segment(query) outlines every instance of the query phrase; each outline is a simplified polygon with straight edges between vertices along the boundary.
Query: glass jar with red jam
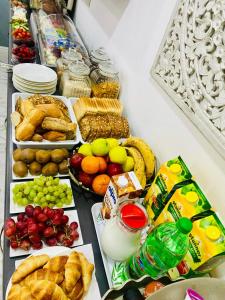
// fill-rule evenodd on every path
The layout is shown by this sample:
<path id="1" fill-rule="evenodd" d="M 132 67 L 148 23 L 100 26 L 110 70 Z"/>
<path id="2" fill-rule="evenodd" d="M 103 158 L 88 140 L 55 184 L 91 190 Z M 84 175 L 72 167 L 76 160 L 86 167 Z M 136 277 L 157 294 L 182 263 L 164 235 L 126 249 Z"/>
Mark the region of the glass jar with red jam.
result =
<path id="1" fill-rule="evenodd" d="M 101 237 L 101 243 L 104 253 L 109 257 L 114 260 L 118 261 L 122 261 L 127 259 L 136 252 L 140 245 L 141 235 L 141 231 L 147 226 L 148 222 L 148 217 L 145 208 L 141 205 L 135 202 L 127 201 L 119 205 L 115 217 L 107 220 Z"/>

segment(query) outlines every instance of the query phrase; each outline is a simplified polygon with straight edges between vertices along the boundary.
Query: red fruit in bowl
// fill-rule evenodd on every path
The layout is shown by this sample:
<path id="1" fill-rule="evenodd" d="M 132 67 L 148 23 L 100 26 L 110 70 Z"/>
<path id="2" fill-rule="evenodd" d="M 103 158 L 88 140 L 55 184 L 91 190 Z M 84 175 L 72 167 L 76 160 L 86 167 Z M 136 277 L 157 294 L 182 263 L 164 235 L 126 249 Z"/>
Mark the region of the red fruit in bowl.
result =
<path id="1" fill-rule="evenodd" d="M 33 216 L 34 208 L 32 205 L 27 205 L 25 209 L 25 213 L 26 213 L 28 217 L 32 217 Z"/>
<path id="2" fill-rule="evenodd" d="M 49 246 L 56 246 L 57 244 L 57 239 L 54 237 L 46 239 L 46 244 Z"/>
<path id="3" fill-rule="evenodd" d="M 25 239 L 20 242 L 19 247 L 24 250 L 29 250 L 31 246 L 31 244 L 29 240 Z"/>
<path id="4" fill-rule="evenodd" d="M 61 231 L 57 233 L 56 238 L 59 243 L 62 243 L 66 236 L 67 235 L 63 232 Z"/>
<path id="5" fill-rule="evenodd" d="M 42 248 L 43 246 L 43 244 L 41 240 L 40 242 L 34 243 L 32 244 L 32 248 L 36 250 L 38 250 Z"/>
<path id="6" fill-rule="evenodd" d="M 81 163 L 83 159 L 85 156 L 83 154 L 77 153 L 73 155 L 70 159 L 70 166 L 77 170 L 80 170 L 81 168 Z"/>
<path id="7" fill-rule="evenodd" d="M 115 175 L 117 175 L 123 173 L 122 165 L 115 163 L 110 163 L 109 165 L 108 163 L 107 170 L 107 174 L 111 177 Z"/>
<path id="8" fill-rule="evenodd" d="M 79 171 L 78 178 L 79 181 L 86 187 L 91 187 L 94 177 L 95 176 L 86 173 L 82 171 Z"/>
<path id="9" fill-rule="evenodd" d="M 67 247 L 71 247 L 73 244 L 73 240 L 70 238 L 65 238 L 62 244 L 63 246 Z"/>

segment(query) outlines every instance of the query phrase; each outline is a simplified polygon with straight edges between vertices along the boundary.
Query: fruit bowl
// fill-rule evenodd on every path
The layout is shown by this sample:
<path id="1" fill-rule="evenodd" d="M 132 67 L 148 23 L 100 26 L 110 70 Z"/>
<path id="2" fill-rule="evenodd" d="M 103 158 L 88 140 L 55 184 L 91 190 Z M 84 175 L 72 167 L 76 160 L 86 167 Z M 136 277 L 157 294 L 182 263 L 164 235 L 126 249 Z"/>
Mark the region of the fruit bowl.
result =
<path id="1" fill-rule="evenodd" d="M 35 48 L 31 48 L 23 44 L 23 45 L 16 47 L 12 49 L 12 61 L 15 63 L 31 63 L 35 61 L 36 57 L 36 55 Z"/>

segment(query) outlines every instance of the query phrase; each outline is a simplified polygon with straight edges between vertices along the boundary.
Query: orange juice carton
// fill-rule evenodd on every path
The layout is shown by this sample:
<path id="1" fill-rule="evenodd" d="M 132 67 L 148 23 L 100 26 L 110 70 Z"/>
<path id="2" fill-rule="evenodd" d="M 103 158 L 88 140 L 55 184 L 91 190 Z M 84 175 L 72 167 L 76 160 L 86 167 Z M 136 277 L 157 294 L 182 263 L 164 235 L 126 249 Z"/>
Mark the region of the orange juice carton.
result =
<path id="1" fill-rule="evenodd" d="M 188 180 L 192 178 L 192 175 L 184 162 L 180 156 L 168 161 L 161 166 L 156 176 L 145 197 L 144 202 L 147 211 L 150 218 L 155 220 L 159 215 L 165 206 L 166 204 L 168 194 L 173 190 L 175 190 L 178 188 L 187 184 Z"/>
<path id="2" fill-rule="evenodd" d="M 196 182 L 189 180 L 188 184 L 181 187 L 171 192 L 167 197 L 166 201 L 167 203 L 160 215 L 157 218 L 155 222 L 154 222 L 156 226 L 162 223 L 167 222 L 176 222 L 179 218 L 184 217 L 191 218 L 204 212 L 210 210 L 212 208 L 209 202 Z"/>
<path id="3" fill-rule="evenodd" d="M 143 190 L 139 181 L 136 176 L 134 172 L 132 171 L 133 172 L 129 172 L 113 176 L 112 177 L 107 189 L 106 193 L 104 197 L 102 211 L 103 218 L 109 219 L 109 218 L 115 214 L 115 211 L 117 207 L 117 205 L 126 200 L 133 199 L 133 200 L 138 199 L 141 194 Z"/>
<path id="4" fill-rule="evenodd" d="M 193 277 L 200 276 L 211 271 L 217 266 L 225 261 L 225 230 L 224 226 L 219 218 L 217 214 L 212 212 L 212 214 L 205 217 L 197 220 L 193 222 L 193 228 L 189 236 L 189 249 L 186 255 L 182 261 L 177 267 L 170 270 L 169 275 L 172 280 L 175 280 L 181 278 L 188 278 Z"/>

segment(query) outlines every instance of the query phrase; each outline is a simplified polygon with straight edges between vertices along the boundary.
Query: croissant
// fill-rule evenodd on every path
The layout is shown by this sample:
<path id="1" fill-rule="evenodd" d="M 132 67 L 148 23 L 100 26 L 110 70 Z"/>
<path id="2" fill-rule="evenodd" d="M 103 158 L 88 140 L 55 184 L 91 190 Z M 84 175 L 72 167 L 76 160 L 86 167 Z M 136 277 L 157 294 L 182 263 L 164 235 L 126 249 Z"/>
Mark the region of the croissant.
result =
<path id="1" fill-rule="evenodd" d="M 48 263 L 42 268 L 50 270 L 54 272 L 64 272 L 66 261 L 67 263 L 68 257 L 69 256 L 55 256 L 57 257 L 50 258 L 50 261 L 49 259 Z"/>
<path id="2" fill-rule="evenodd" d="M 42 123 L 42 128 L 48 130 L 58 131 L 67 133 L 68 132 L 73 132 L 75 136 L 76 125 L 77 126 L 76 124 L 71 122 L 67 122 L 61 119 L 50 117 L 45 117 Z"/>
<path id="3" fill-rule="evenodd" d="M 46 280 L 34 280 L 30 282 L 29 286 L 32 294 L 35 298 L 37 300 L 68 300 L 70 299 L 66 296 L 61 287 L 60 287 L 56 284 L 50 281 Z"/>
<path id="4" fill-rule="evenodd" d="M 83 254 L 79 252 L 80 264 L 81 262 L 82 277 L 84 292 L 85 294 L 88 291 L 90 283 L 91 283 L 93 270 L 94 270 L 94 265 L 90 263 L 89 262 Z"/>
<path id="5" fill-rule="evenodd" d="M 12 277 L 12 283 L 17 283 L 19 282 L 25 277 L 37 269 L 41 267 L 47 263 L 49 259 L 49 257 L 50 256 L 42 254 L 44 255 L 35 256 L 31 256 L 22 262 L 13 274 Z"/>
<path id="6" fill-rule="evenodd" d="M 21 280 L 20 285 L 30 286 L 29 285 L 29 283 L 33 280 L 46 280 L 51 281 L 57 284 L 61 283 L 63 281 L 64 277 L 61 273 L 57 273 L 47 269 L 39 269 L 28 275 L 22 282 Z"/>
<path id="7" fill-rule="evenodd" d="M 67 294 L 68 297 L 73 300 L 77 300 L 81 299 L 84 293 L 83 282 L 82 284 L 82 279 L 80 278 L 77 282 L 75 286 L 70 293 Z"/>
<path id="8" fill-rule="evenodd" d="M 66 264 L 65 265 L 65 285 L 67 292 L 71 292 L 78 280 L 81 276 L 81 267 L 80 263 L 79 254 L 75 251 L 70 254 Z"/>
<path id="9" fill-rule="evenodd" d="M 13 284 L 11 288 L 8 295 L 7 300 L 36 300 L 32 295 L 28 287 L 23 287 L 18 284 Z"/>
<path id="10" fill-rule="evenodd" d="M 46 117 L 49 117 L 62 119 L 66 121 L 71 122 L 71 120 L 66 116 L 65 116 L 61 110 L 56 104 L 52 103 L 50 104 L 42 104 L 36 105 L 36 109 L 37 108 L 45 112 Z"/>

